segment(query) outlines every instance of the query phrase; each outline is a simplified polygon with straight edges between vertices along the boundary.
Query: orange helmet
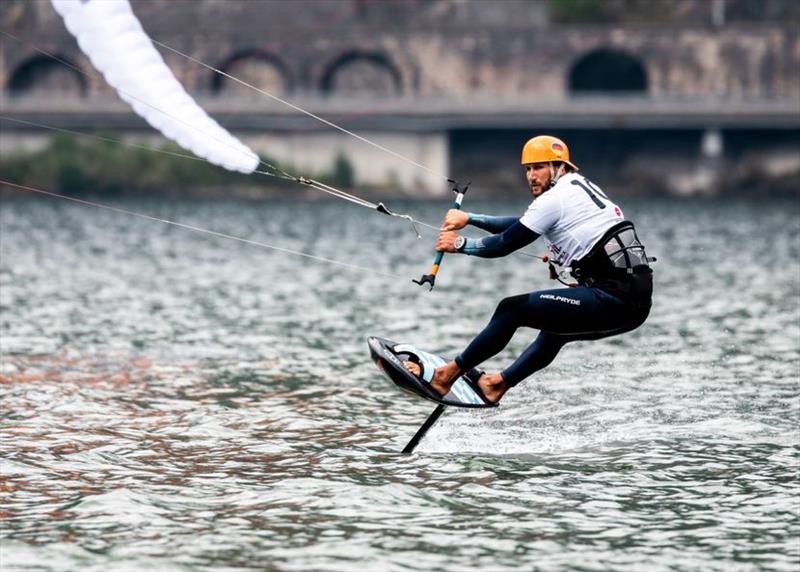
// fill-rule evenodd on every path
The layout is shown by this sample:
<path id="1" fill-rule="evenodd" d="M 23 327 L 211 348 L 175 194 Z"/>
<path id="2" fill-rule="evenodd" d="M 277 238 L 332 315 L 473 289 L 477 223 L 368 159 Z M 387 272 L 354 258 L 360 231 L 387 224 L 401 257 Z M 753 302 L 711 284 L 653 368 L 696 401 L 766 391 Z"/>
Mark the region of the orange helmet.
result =
<path id="1" fill-rule="evenodd" d="M 541 163 L 557 161 L 565 163 L 577 171 L 578 167 L 569 160 L 569 150 L 565 143 L 561 140 L 555 137 L 547 135 L 540 135 L 529 140 L 523 148 L 521 162 L 522 164 Z"/>

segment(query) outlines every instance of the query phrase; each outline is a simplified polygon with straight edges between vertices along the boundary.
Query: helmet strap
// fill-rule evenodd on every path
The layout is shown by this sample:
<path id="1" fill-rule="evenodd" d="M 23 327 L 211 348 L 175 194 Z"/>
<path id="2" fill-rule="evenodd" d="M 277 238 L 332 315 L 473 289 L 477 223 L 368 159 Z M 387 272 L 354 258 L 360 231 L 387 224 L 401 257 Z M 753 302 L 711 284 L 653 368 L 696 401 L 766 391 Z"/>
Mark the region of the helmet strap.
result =
<path id="1" fill-rule="evenodd" d="M 553 161 L 549 162 L 550 176 L 550 182 L 548 186 L 548 189 L 556 185 L 556 184 L 564 172 L 564 168 L 563 164 L 558 167 L 560 168 L 555 169 L 552 162 Z"/>

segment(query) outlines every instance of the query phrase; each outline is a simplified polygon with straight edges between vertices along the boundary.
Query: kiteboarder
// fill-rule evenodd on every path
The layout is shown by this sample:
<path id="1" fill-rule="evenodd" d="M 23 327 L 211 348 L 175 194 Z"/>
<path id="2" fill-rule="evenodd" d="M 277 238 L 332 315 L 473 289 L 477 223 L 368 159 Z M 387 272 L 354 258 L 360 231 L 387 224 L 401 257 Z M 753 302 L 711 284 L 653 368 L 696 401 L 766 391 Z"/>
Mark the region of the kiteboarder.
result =
<path id="1" fill-rule="evenodd" d="M 436 245 L 436 251 L 489 258 L 505 256 L 543 237 L 550 251 L 550 259 L 569 271 L 578 282 L 575 287 L 539 291 L 508 297 L 500 302 L 488 324 L 454 360 L 435 370 L 431 385 L 440 395 L 445 395 L 459 375 L 500 352 L 509 342 L 518 328 L 525 327 L 539 330 L 539 335 L 514 362 L 499 373 L 481 375 L 478 384 L 485 397 L 496 403 L 507 390 L 552 362 L 562 347 L 569 342 L 604 338 L 633 330 L 646 320 L 651 307 L 652 277 L 650 262 L 631 222 L 624 218 L 621 209 L 608 198 L 599 187 L 577 172 L 579 168 L 571 161 L 567 144 L 554 136 L 542 135 L 530 139 L 524 146 L 521 160 L 533 200 L 522 216 L 489 216 L 452 209 L 446 215 Z M 456 231 L 471 225 L 494 234 L 476 239 L 462 237 Z M 414 364 L 408 363 L 407 368 L 414 373 Z"/>

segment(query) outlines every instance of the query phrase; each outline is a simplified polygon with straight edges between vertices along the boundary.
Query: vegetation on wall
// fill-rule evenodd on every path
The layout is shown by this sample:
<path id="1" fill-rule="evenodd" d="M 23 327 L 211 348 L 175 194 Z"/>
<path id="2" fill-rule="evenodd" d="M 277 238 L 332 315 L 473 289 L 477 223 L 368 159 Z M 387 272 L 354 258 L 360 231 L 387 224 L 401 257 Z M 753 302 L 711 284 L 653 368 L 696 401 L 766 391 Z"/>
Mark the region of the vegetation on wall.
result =
<path id="1" fill-rule="evenodd" d="M 71 195 L 90 193 L 97 194 L 202 192 L 226 189 L 275 190 L 303 190 L 296 183 L 278 178 L 259 175 L 247 175 L 231 172 L 201 160 L 194 160 L 124 145 L 117 145 L 99 141 L 89 141 L 66 134 L 59 134 L 52 137 L 46 147 L 39 151 L 0 158 L 0 170 L 8 181 Z M 345 155 L 339 155 L 329 172 L 303 174 L 337 187 L 350 188 L 355 185 L 355 170 Z M 160 150 L 183 154 L 188 153 L 173 144 L 159 146 Z M 280 165 L 284 169 L 294 172 L 290 165 Z M 274 160 L 265 157 L 265 161 L 276 164 Z"/>

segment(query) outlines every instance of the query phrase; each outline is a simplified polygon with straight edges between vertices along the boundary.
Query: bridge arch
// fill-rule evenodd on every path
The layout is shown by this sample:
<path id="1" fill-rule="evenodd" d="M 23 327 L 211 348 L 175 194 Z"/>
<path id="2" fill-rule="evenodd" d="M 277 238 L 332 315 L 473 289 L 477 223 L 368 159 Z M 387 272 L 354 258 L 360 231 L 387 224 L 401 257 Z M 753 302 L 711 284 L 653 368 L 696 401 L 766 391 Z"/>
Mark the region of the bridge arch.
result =
<path id="1" fill-rule="evenodd" d="M 569 75 L 569 92 L 579 94 L 596 92 L 635 93 L 645 93 L 648 89 L 648 77 L 643 63 L 636 57 L 621 51 L 605 48 L 600 48 L 586 54 L 577 60 L 570 70 Z"/>
<path id="2" fill-rule="evenodd" d="M 52 94 L 56 92 L 62 94 L 73 94 L 82 97 L 86 95 L 88 90 L 88 82 L 86 77 L 78 71 L 79 66 L 64 56 L 57 56 L 64 62 L 42 55 L 38 55 L 26 59 L 16 66 L 9 76 L 7 84 L 7 90 L 11 96 L 22 96 Z"/>
<path id="3" fill-rule="evenodd" d="M 221 63 L 218 68 L 228 74 L 244 81 L 271 94 L 289 94 L 294 88 L 294 82 L 287 66 L 280 58 L 268 52 L 258 49 L 250 49 L 235 53 Z M 211 89 L 213 93 L 218 94 L 222 93 L 255 95 L 252 90 L 222 75 L 214 73 L 211 80 Z"/>
<path id="4" fill-rule="evenodd" d="M 327 65 L 322 75 L 319 86 L 320 91 L 325 94 L 379 96 L 389 96 L 400 95 L 403 90 L 401 75 L 396 65 L 385 55 L 379 52 L 366 52 L 353 50 L 339 56 Z"/>

